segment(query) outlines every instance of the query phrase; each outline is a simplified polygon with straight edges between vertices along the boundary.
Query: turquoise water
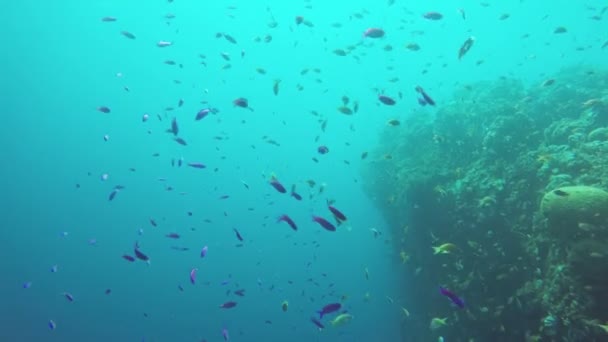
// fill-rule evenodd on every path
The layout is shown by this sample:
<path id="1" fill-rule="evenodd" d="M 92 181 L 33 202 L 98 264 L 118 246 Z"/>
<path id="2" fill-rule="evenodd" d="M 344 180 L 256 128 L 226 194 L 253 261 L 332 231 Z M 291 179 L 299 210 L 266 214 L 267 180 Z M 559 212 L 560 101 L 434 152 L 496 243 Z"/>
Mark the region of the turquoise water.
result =
<path id="1" fill-rule="evenodd" d="M 588 19 L 601 13 L 601 2 L 529 1 L 488 2 L 488 7 L 472 1 L 426 5 L 403 2 L 275 2 L 130 1 L 71 1 L 49 2 L 27 0 L 4 4 L 1 100 L 3 122 L 0 137 L 3 154 L 1 174 L 3 194 L 0 292 L 3 299 L 1 341 L 222 341 L 222 329 L 228 329 L 231 341 L 388 341 L 409 340 L 402 310 L 415 295 L 406 291 L 413 276 L 401 274 L 399 252 L 392 249 L 390 231 L 361 188 L 361 154 L 373 148 L 388 119 L 406 117 L 417 105 L 414 87 L 421 84 L 441 106 L 459 84 L 508 76 L 539 83 L 562 67 L 587 64 L 605 66 L 605 18 Z M 336 301 L 355 318 L 344 326 L 332 327 L 327 317 L 321 332 L 309 321 L 317 309 Z M 325 202 L 329 199 L 349 217 L 335 232 L 328 232 L 310 220 L 312 214 L 332 219 Z M 276 191 L 268 184 L 272 173 L 289 189 L 294 183 L 302 201 Z M 136 241 L 150 258 L 150 263 L 124 261 Z M 359 111 L 350 116 L 337 112 L 344 95 L 359 103 Z M 174 117 L 188 146 L 178 145 L 166 131 Z M 474 46 L 460 62 L 457 58 L 458 49 L 470 35 L 476 38 Z M 387 35 L 382 39 L 361 38 L 368 27 L 382 27 Z M 380 106 L 376 94 L 384 93 L 398 100 L 394 107 Z M 286 213 L 299 225 L 296 233 L 275 218 Z M 178 159 L 206 164 L 206 169 L 171 166 Z M 444 18 L 434 22 L 421 16 L 427 11 L 443 12 Z M 198 110 L 210 107 L 219 111 L 195 122 Z M 245 97 L 253 111 L 233 106 L 232 100 Z M 125 186 L 112 201 L 107 200 L 115 185 Z M 237 45 L 215 36 L 219 31 L 235 38 Z M 190 269 L 199 268 L 196 284 L 189 283 Z M 404 46 L 412 41 L 421 45 L 420 51 L 408 51 Z M 227 300 L 239 303 L 234 309 L 217 308 Z M 347 56 L 337 56 L 332 50 L 354 48 Z M 244 239 L 241 247 L 232 229 L 237 227 Z M 298 15 L 315 25 L 295 24 Z M 274 80 L 281 80 L 278 96 L 273 93 Z M 209 255 L 200 259 L 200 249 L 207 244 Z M 559 25 L 568 28 L 565 34 L 552 33 Z M 322 144 L 330 149 L 324 156 L 316 151 Z M 161 49 L 155 45 L 162 40 L 174 43 Z M 124 38 L 120 31 L 130 31 L 137 39 Z M 180 233 L 180 240 L 165 237 L 172 232 Z M 233 294 L 237 289 L 246 289 L 244 298 Z M 112 110 L 106 114 L 96 110 L 102 105 Z M 290 305 L 285 313 L 280 306 L 285 299 Z M 65 299 L 64 292 L 74 295 L 73 303 Z M 107 15 L 118 19 L 114 22 L 102 22 Z M 375 239 L 371 227 L 384 233 Z M 184 67 L 164 63 L 170 59 Z M 465 9 L 465 21 L 457 9 Z"/>

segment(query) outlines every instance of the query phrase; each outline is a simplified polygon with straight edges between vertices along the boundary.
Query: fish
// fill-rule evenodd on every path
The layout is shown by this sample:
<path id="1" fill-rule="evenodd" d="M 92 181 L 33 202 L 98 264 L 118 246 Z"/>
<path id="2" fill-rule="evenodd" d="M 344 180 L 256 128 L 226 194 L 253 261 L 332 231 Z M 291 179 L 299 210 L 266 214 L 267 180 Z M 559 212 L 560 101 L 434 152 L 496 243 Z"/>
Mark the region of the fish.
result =
<path id="1" fill-rule="evenodd" d="M 110 16 L 104 16 L 106 17 L 102 17 L 101 20 L 103 22 L 116 22 L 118 18 Z"/>
<path id="2" fill-rule="evenodd" d="M 300 195 L 296 192 L 296 188 L 295 183 L 293 186 L 292 184 L 290 195 L 297 200 L 300 201 L 302 200 L 302 196 Z"/>
<path id="3" fill-rule="evenodd" d="M 459 14 L 460 13 L 463 20 L 466 20 L 466 14 L 464 10 L 465 9 L 459 8 L 461 9 L 458 9 Z"/>
<path id="4" fill-rule="evenodd" d="M 379 28 L 369 28 L 364 31 L 363 35 L 364 39 L 365 37 L 374 38 L 379 38 L 384 37 L 385 33 L 385 32 L 383 29 Z"/>
<path id="5" fill-rule="evenodd" d="M 453 292 L 448 289 L 441 286 L 439 288 L 440 293 L 450 299 L 452 303 L 458 307 L 458 308 L 462 309 L 466 306 L 465 305 L 464 299 L 463 299 L 458 296 Z"/>
<path id="6" fill-rule="evenodd" d="M 199 162 L 191 162 L 193 163 L 188 163 L 187 165 L 193 168 L 202 169 L 206 168 L 207 167 L 203 164 Z"/>
<path id="7" fill-rule="evenodd" d="M 197 121 L 201 120 L 207 116 L 211 111 L 209 108 L 205 108 L 200 110 L 195 117 L 196 122 Z"/>
<path id="8" fill-rule="evenodd" d="M 173 139 L 175 140 L 173 141 L 175 141 L 179 144 L 183 146 L 187 146 L 187 143 L 183 138 L 177 137 Z"/>
<path id="9" fill-rule="evenodd" d="M 426 93 L 422 87 L 418 86 L 414 89 L 422 96 L 422 98 L 426 104 L 428 104 L 432 106 L 435 106 L 435 101 Z"/>
<path id="10" fill-rule="evenodd" d="M 236 39 L 229 35 L 225 33 L 224 32 L 223 36 L 227 41 L 233 44 L 237 44 L 237 43 Z"/>
<path id="11" fill-rule="evenodd" d="M 553 32 L 555 34 L 562 34 L 567 32 L 567 29 L 565 27 L 561 26 L 560 26 L 556 28 L 555 28 Z"/>
<path id="12" fill-rule="evenodd" d="M 229 341 L 230 339 L 228 330 L 225 328 L 223 329 L 222 330 L 222 335 L 225 341 Z"/>
<path id="13" fill-rule="evenodd" d="M 234 231 L 236 236 L 239 241 L 243 241 L 243 238 L 239 232 L 236 228 L 233 228 L 233 232 Z"/>
<path id="14" fill-rule="evenodd" d="M 311 317 L 310 320 L 312 323 L 316 325 L 319 330 L 321 330 L 325 328 L 325 327 L 320 321 L 313 317 Z"/>
<path id="15" fill-rule="evenodd" d="M 245 108 L 249 108 L 248 100 L 245 98 L 241 97 L 234 100 L 233 101 L 233 105 L 238 107 Z"/>
<path id="16" fill-rule="evenodd" d="M 219 308 L 226 309 L 228 309 L 233 308 L 237 306 L 237 303 L 233 301 L 229 301 L 220 305 Z"/>
<path id="17" fill-rule="evenodd" d="M 440 318 L 434 317 L 433 319 L 432 317 L 430 324 L 429 323 L 429 328 L 432 330 L 436 330 L 446 325 L 447 325 L 447 317 L 445 318 Z"/>
<path id="18" fill-rule="evenodd" d="M 278 80 L 278 79 L 274 81 L 273 88 L 273 92 L 275 96 L 277 96 L 279 92 L 279 86 L 281 82 L 281 80 Z"/>
<path id="19" fill-rule="evenodd" d="M 179 126 L 176 118 L 174 117 L 172 120 L 171 124 L 171 128 L 170 132 L 174 134 L 173 135 L 177 136 L 179 133 Z"/>
<path id="20" fill-rule="evenodd" d="M 150 218 L 149 221 L 152 226 L 156 227 L 158 226 L 155 220 Z"/>
<path id="21" fill-rule="evenodd" d="M 281 305 L 282 311 L 285 312 L 288 310 L 289 302 L 286 300 L 281 303 Z"/>
<path id="22" fill-rule="evenodd" d="M 388 121 L 387 124 L 393 126 L 398 126 L 400 125 L 400 121 L 397 119 L 392 119 Z"/>
<path id="23" fill-rule="evenodd" d="M 271 186 L 281 193 L 286 193 L 286 190 L 284 186 L 273 176 L 269 182 Z"/>
<path id="24" fill-rule="evenodd" d="M 607 41 L 600 47 L 603 49 L 607 47 L 608 47 L 608 41 Z"/>
<path id="25" fill-rule="evenodd" d="M 172 45 L 173 45 L 173 43 L 169 41 L 165 41 L 161 40 L 162 41 L 158 41 L 156 45 L 158 46 L 156 47 L 162 47 L 160 48 L 168 47 Z"/>
<path id="26" fill-rule="evenodd" d="M 330 204 L 329 200 L 327 200 L 327 206 L 330 211 L 338 221 L 346 221 L 347 219 L 347 217 L 339 210 Z"/>
<path id="27" fill-rule="evenodd" d="M 68 293 L 69 292 L 64 292 L 63 295 L 69 302 L 73 302 L 75 300 L 72 294 Z"/>
<path id="28" fill-rule="evenodd" d="M 353 111 L 349 108 L 345 106 L 342 106 L 337 108 L 337 110 L 341 113 L 347 115 L 352 115 L 353 113 Z"/>
<path id="29" fill-rule="evenodd" d="M 385 95 L 378 95 L 378 100 L 382 103 L 386 105 L 391 106 L 396 104 L 396 101 L 390 97 L 389 97 Z"/>
<path id="30" fill-rule="evenodd" d="M 134 253 L 137 259 L 139 259 L 143 261 L 149 261 L 149 257 L 145 254 L 141 252 L 136 244 L 135 248 L 134 249 Z"/>
<path id="31" fill-rule="evenodd" d="M 319 319 L 322 319 L 324 315 L 326 315 L 337 311 L 341 309 L 342 305 L 339 303 L 332 303 L 325 305 L 322 309 L 317 311 L 317 313 L 320 315 Z"/>
<path id="32" fill-rule="evenodd" d="M 111 112 L 111 109 L 109 107 L 105 106 L 101 106 L 97 108 L 98 111 L 102 113 L 107 114 Z"/>
<path id="33" fill-rule="evenodd" d="M 132 40 L 136 39 L 136 36 L 130 32 L 126 31 L 122 31 L 119 33 L 125 37 Z"/>
<path id="34" fill-rule="evenodd" d="M 120 190 L 116 189 L 113 189 L 108 198 L 109 201 L 112 201 Z"/>
<path id="35" fill-rule="evenodd" d="M 122 258 L 130 262 L 134 262 L 136 260 L 133 256 L 125 254 L 125 255 L 122 256 Z"/>
<path id="36" fill-rule="evenodd" d="M 208 251 L 208 246 L 204 246 L 202 249 L 200 254 L 201 258 L 203 258 L 207 255 Z"/>
<path id="37" fill-rule="evenodd" d="M 336 231 L 336 227 L 331 223 L 325 219 L 321 217 L 312 215 L 312 219 L 313 221 L 318 223 L 319 224 L 325 229 L 329 231 Z"/>
<path id="38" fill-rule="evenodd" d="M 350 314 L 346 313 L 342 313 L 329 322 L 331 323 L 331 325 L 335 327 L 340 326 L 346 324 L 352 320 L 355 317 Z"/>
<path id="39" fill-rule="evenodd" d="M 288 215 L 284 214 L 280 216 L 279 216 L 277 220 L 277 222 L 286 222 L 295 232 L 298 229 L 296 224 L 295 223 Z"/>
<path id="40" fill-rule="evenodd" d="M 194 285 L 196 283 L 196 279 L 197 273 L 198 268 L 192 268 L 189 275 L 190 282 Z"/>
<path id="41" fill-rule="evenodd" d="M 468 38 L 467 38 L 461 46 L 458 53 L 458 59 L 460 60 L 470 49 L 472 47 L 475 40 L 476 39 L 472 36 Z"/>
<path id="42" fill-rule="evenodd" d="M 440 254 L 448 254 L 458 250 L 459 249 L 455 244 L 451 243 L 445 243 L 439 246 L 432 247 L 433 250 L 435 255 Z"/>
<path id="43" fill-rule="evenodd" d="M 441 13 L 432 11 L 430 12 L 424 13 L 423 16 L 425 19 L 434 20 L 440 20 L 444 17 L 443 16 Z"/>
<path id="44" fill-rule="evenodd" d="M 420 49 L 420 45 L 416 43 L 409 43 L 405 46 L 408 50 L 413 51 L 419 51 Z"/>
<path id="45" fill-rule="evenodd" d="M 169 233 L 165 235 L 165 237 L 175 239 L 179 239 L 180 237 L 181 236 L 177 233 L 176 233 L 172 232 L 174 233 Z"/>
<path id="46" fill-rule="evenodd" d="M 245 294 L 244 295 L 245 289 L 237 289 L 239 290 L 235 290 L 234 293 L 238 296 L 239 296 L 243 297 Z"/>
<path id="47" fill-rule="evenodd" d="M 49 329 L 51 330 L 55 330 L 57 326 L 56 327 L 56 323 L 52 320 L 49 320 L 48 325 Z"/>
<path id="48" fill-rule="evenodd" d="M 317 148 L 317 151 L 318 153 L 323 155 L 328 153 L 329 151 L 328 147 L 323 145 Z"/>

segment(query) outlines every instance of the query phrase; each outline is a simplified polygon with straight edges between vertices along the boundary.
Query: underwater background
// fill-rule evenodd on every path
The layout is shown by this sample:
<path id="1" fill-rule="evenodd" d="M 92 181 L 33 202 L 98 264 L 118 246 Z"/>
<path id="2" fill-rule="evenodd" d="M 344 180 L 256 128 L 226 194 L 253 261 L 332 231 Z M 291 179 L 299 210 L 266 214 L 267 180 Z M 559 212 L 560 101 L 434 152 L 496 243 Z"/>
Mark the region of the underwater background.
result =
<path id="1" fill-rule="evenodd" d="M 43 1 L 26 0 L 3 3 L 1 66 L 2 220 L 0 259 L 1 341 L 569 341 L 607 341 L 608 207 L 608 61 L 607 5 L 600 1 L 463 1 L 459 2 L 353 1 Z"/>

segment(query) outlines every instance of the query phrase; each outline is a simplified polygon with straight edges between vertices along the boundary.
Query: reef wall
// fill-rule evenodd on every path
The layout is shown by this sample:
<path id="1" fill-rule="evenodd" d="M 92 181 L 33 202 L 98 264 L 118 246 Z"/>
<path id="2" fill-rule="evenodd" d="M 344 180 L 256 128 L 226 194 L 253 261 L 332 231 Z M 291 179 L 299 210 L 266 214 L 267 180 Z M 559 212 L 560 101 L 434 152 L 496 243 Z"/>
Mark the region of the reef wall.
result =
<path id="1" fill-rule="evenodd" d="M 608 72 L 586 68 L 566 69 L 538 85 L 527 87 L 517 80 L 505 79 L 462 86 L 448 103 L 439 103 L 434 117 L 426 107 L 408 115 L 399 126 L 386 128 L 377 147 L 362 170 L 366 190 L 390 223 L 396 266 L 404 268 L 410 293 L 405 293 L 403 305 L 410 313 L 403 321 L 403 341 L 435 341 L 441 336 L 450 341 L 607 341 L 608 301 L 608 194 L 600 189 L 608 189 Z M 454 308 L 437 290 L 441 284 L 466 299 L 465 309 Z"/>

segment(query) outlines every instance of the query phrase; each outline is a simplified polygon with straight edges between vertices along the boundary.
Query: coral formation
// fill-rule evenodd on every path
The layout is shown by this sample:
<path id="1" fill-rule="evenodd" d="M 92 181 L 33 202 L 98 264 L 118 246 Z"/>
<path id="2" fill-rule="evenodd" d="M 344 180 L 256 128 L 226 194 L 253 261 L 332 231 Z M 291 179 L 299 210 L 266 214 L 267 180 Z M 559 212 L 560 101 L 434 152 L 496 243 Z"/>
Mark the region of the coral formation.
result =
<path id="1" fill-rule="evenodd" d="M 608 72 L 575 67 L 553 76 L 556 81 L 552 86 L 526 86 L 521 82 L 506 78 L 493 82 L 464 85 L 454 93 L 452 100 L 440 106 L 433 116 L 424 107 L 401 120 L 402 125 L 387 128 L 363 169 L 366 190 L 394 229 L 392 233 L 396 266 L 405 269 L 413 293 L 427 293 L 441 284 L 465 297 L 467 305 L 464 310 L 454 310 L 439 296 L 404 296 L 410 314 L 405 321 L 408 341 L 436 340 L 439 334 L 427 326 L 434 317 L 447 317 L 450 324 L 441 328 L 441 335 L 457 341 L 599 341 L 608 338 L 604 323 L 608 320 L 608 251 L 604 251 L 608 243 L 608 193 L 601 189 L 608 189 Z M 459 247 L 454 252 L 433 254 L 432 247 L 448 243 Z"/>

